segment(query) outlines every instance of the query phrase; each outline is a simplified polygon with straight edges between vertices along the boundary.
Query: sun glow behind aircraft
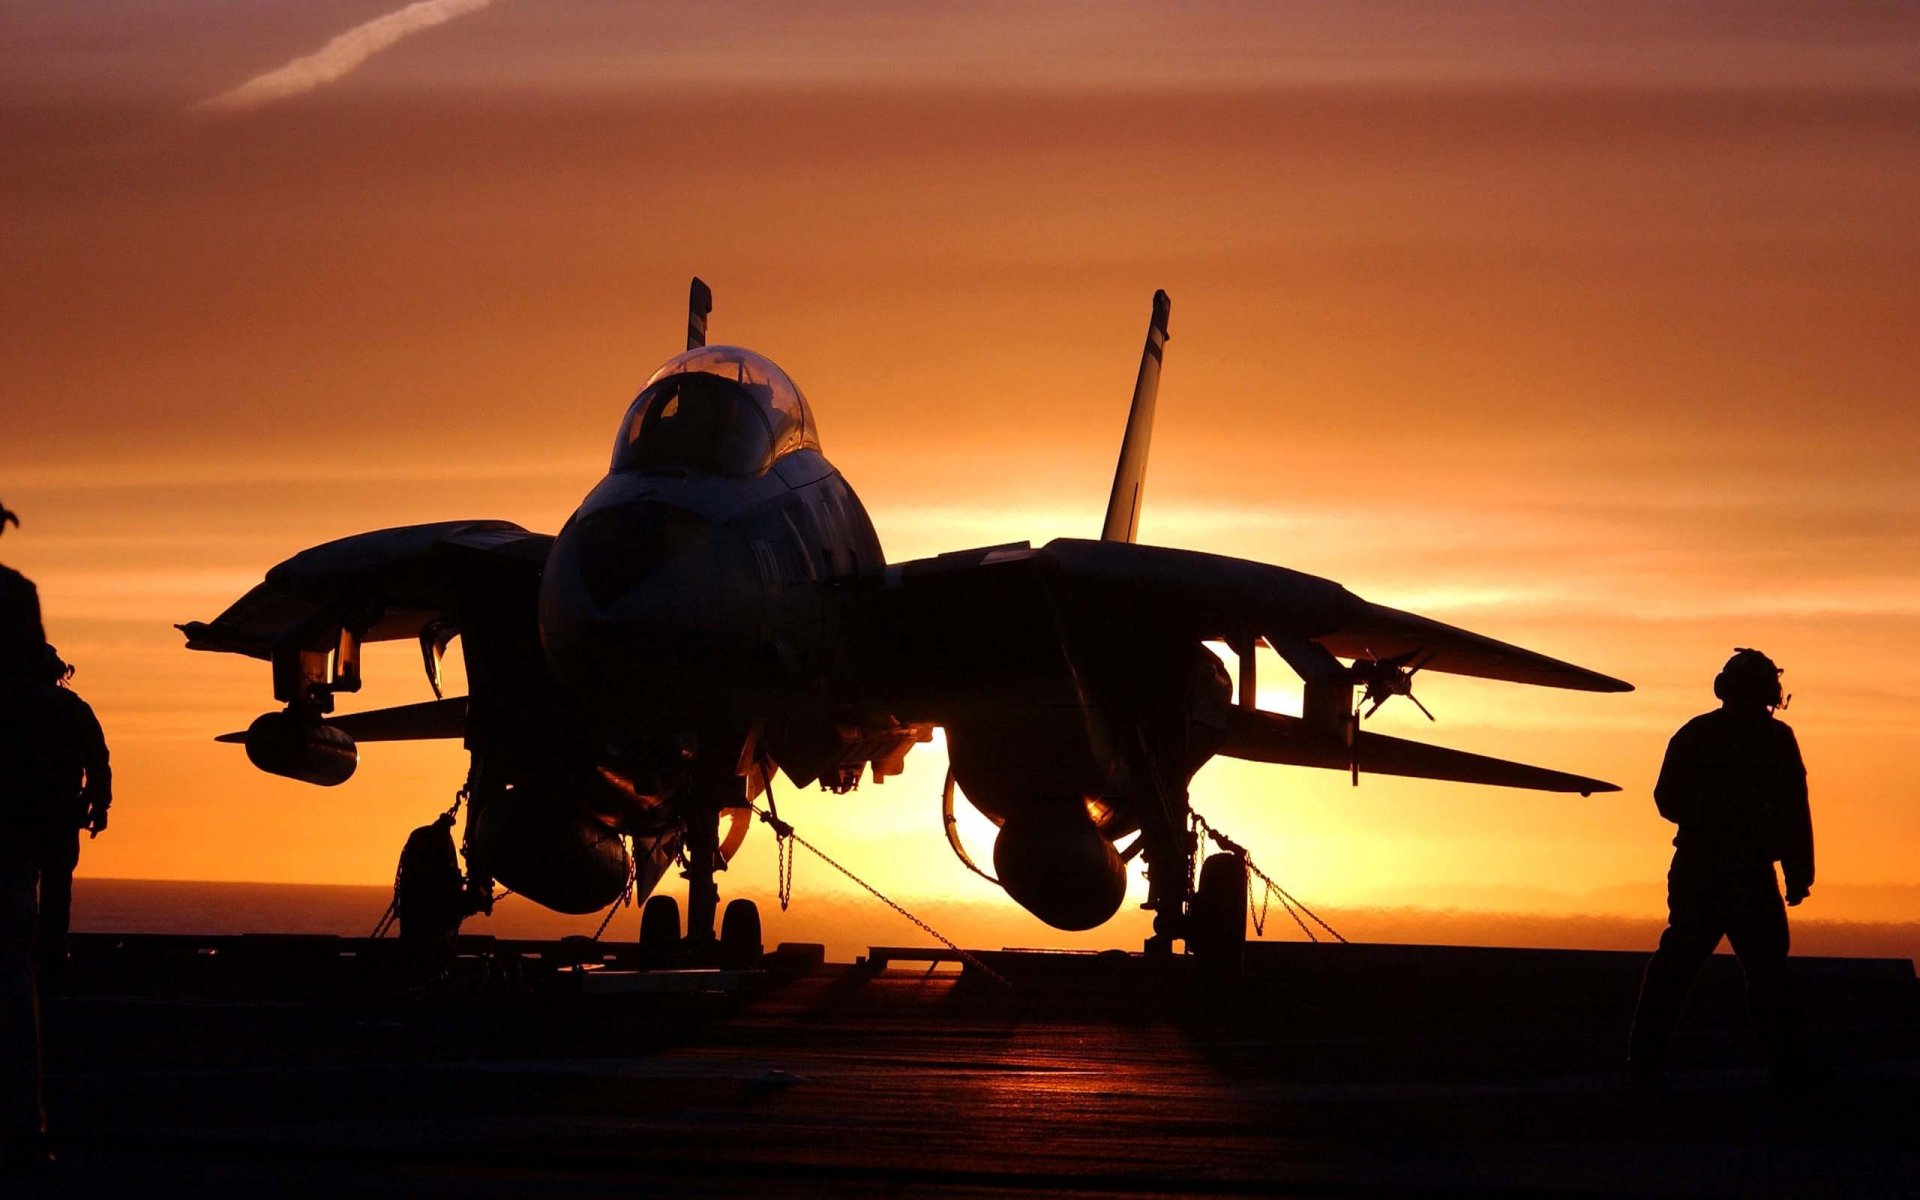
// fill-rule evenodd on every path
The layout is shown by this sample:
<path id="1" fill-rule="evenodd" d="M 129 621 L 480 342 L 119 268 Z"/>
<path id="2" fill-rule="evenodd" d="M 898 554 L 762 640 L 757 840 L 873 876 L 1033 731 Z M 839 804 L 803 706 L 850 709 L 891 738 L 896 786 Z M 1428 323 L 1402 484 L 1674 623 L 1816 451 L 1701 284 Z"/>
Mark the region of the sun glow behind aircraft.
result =
<path id="1" fill-rule="evenodd" d="M 1787 56 L 1758 52 L 1750 29 L 1692 23 L 1684 57 L 1613 5 L 1577 8 L 1601 37 L 1546 33 L 1521 5 L 1466 34 L 1327 13 L 1244 24 L 1203 11 L 1145 53 L 1116 32 L 1107 52 L 997 50 L 994 20 L 968 9 L 952 19 L 976 53 L 893 67 L 844 28 L 817 40 L 834 52 L 793 56 L 770 31 L 725 44 L 700 24 L 537 22 L 529 6 L 500 5 L 379 54 L 335 84 L 242 121 L 168 125 L 183 107 L 323 44 L 348 22 L 283 35 L 243 16 L 196 25 L 189 10 L 106 40 L 104 59 L 64 53 L 86 12 L 24 12 L 8 49 L 4 115 L 23 169 L 5 195 L 9 373 L 0 493 L 26 520 L 0 550 L 43 585 L 53 631 L 117 736 L 128 798 L 82 868 L 96 874 L 381 881 L 397 837 L 441 805 L 458 756 L 403 749 L 323 807 L 194 741 L 248 701 L 249 685 L 179 656 L 158 614 L 209 612 L 290 542 L 480 510 L 556 528 L 674 307 L 638 288 L 641 269 L 726 278 L 735 321 L 804 382 L 892 557 L 1097 528 L 1116 406 L 1143 279 L 1183 297 L 1180 373 L 1164 394 L 1146 539 L 1299 565 L 1394 602 L 1612 666 L 1643 687 L 1621 714 L 1569 697 L 1498 744 L 1480 721 L 1496 701 L 1466 681 L 1426 681 L 1453 744 L 1593 767 L 1630 790 L 1606 803 L 1523 807 L 1388 782 L 1201 774 L 1200 803 L 1302 896 L 1333 902 L 1497 884 L 1525 907 L 1661 874 L 1665 831 L 1644 795 L 1667 732 L 1710 700 L 1704 682 L 1733 644 L 1762 644 L 1790 668 L 1820 816 L 1823 883 L 1899 884 L 1920 851 L 1908 751 L 1920 708 L 1885 672 L 1885 650 L 1917 633 L 1913 381 L 1914 99 L 1884 67 L 1913 45 L 1901 22 L 1849 11 Z M 841 852 L 893 891 L 966 896 L 976 880 L 915 850 L 937 822 L 938 768 L 859 794 Z M 419 689 L 410 655 L 374 652 L 368 671 Z M 1222 75 L 1207 38 L 1254 47 Z M 795 800 L 804 829 L 838 811 L 812 795 Z M 684 154 L 705 132 L 725 131 L 729 154 Z M 698 106 L 651 83 L 703 79 Z"/>

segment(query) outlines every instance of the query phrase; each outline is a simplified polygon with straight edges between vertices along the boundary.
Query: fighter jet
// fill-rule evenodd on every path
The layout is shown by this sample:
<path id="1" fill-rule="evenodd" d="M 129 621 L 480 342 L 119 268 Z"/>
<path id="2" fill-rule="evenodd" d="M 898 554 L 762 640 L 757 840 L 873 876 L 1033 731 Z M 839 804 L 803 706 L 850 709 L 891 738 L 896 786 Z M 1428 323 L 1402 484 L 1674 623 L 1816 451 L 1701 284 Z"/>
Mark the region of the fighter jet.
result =
<path id="1" fill-rule="evenodd" d="M 1334 582 L 1266 563 L 1135 542 L 1171 303 L 1156 292 L 1101 537 L 991 546 L 890 564 L 856 493 L 824 455 L 810 402 L 780 366 L 747 348 L 706 344 L 712 293 L 693 280 L 685 350 L 654 371 L 617 425 L 609 469 L 555 536 L 497 520 L 449 521 L 361 533 L 296 553 L 213 621 L 182 625 L 189 649 L 237 653 L 269 662 L 277 708 L 233 735 L 261 770 L 328 787 L 351 777 L 362 741 L 460 737 L 470 753 L 464 857 L 473 910 L 485 909 L 495 881 L 548 908 L 579 914 L 652 893 L 676 861 L 689 881 L 686 932 L 671 896 L 649 900 L 641 936 L 692 961 L 744 963 L 760 952 L 760 918 L 749 900 L 731 902 L 716 937 L 717 883 L 775 773 L 840 793 L 899 772 L 906 753 L 944 728 L 951 765 L 944 803 L 952 845 L 954 787 L 997 827 L 991 876 L 1021 906 L 1057 929 L 1086 930 L 1110 920 L 1124 900 L 1128 859 L 1144 855 L 1154 920 L 1148 952 L 1235 945 L 1244 938 L 1245 865 L 1209 860 L 1195 889 L 1189 781 L 1213 757 L 1583 794 L 1617 789 L 1607 782 L 1369 732 L 1361 722 L 1427 670 L 1586 691 L 1631 691 L 1623 681 L 1421 616 L 1368 602 Z M 435 701 L 340 715 L 334 698 L 358 690 L 363 644 L 415 639 Z M 1301 717 L 1257 708 L 1254 650 L 1270 646 L 1303 681 Z M 455 637 L 462 642 L 470 694 L 443 698 L 440 662 Z M 1209 642 L 1234 651 L 1236 683 Z"/>

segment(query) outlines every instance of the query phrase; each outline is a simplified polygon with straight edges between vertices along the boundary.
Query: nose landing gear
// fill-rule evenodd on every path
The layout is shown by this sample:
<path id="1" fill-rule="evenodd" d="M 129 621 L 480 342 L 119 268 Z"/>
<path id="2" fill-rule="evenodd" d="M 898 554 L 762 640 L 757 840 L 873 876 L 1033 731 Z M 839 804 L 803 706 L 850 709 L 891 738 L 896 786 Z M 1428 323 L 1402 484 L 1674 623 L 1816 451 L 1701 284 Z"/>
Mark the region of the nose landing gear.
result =
<path id="1" fill-rule="evenodd" d="M 684 797 L 680 800 L 685 831 L 682 875 L 688 882 L 686 931 L 681 937 L 678 906 L 671 897 L 656 896 L 648 900 L 642 915 L 641 958 L 646 966 L 717 967 L 731 971 L 758 968 L 763 953 L 761 920 L 757 905 L 746 899 L 733 899 L 721 914 L 715 873 L 724 870 L 747 826 L 739 819 L 723 841 L 720 830 L 724 818 L 746 814 L 739 796 L 739 776 L 725 794 L 731 797 L 720 803 L 703 803 Z M 716 916 L 719 920 L 718 937 L 715 932 Z"/>
<path id="2" fill-rule="evenodd" d="M 733 900 L 727 905 L 722 920 L 718 949 L 719 966 L 723 969 L 734 970 L 750 969 L 759 966 L 763 953 L 762 930 L 758 906 L 751 900 L 740 898 Z"/>
<path id="3" fill-rule="evenodd" d="M 656 895 L 647 901 L 642 911 L 639 934 L 639 965 L 646 970 L 665 970 L 685 967 L 716 966 L 724 970 L 750 970 L 759 966 L 763 955 L 762 930 L 758 906 L 751 900 L 740 898 L 730 901 L 724 912 L 717 941 L 710 932 L 704 940 L 691 936 L 682 939 L 679 904 L 673 896 Z"/>
<path id="4" fill-rule="evenodd" d="M 680 966 L 682 955 L 680 906 L 673 896 L 656 895 L 646 901 L 642 911 L 638 943 L 639 965 L 644 970 L 671 969 Z"/>

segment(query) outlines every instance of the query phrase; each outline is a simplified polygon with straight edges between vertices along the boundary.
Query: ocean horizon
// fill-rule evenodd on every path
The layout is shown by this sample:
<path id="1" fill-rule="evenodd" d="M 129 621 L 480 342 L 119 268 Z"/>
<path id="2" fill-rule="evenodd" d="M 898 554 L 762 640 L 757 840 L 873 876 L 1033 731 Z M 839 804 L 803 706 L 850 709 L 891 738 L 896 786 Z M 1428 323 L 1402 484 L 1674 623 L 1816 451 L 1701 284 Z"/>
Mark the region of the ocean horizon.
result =
<path id="1" fill-rule="evenodd" d="M 73 930 L 88 933 L 225 935 L 275 933 L 369 936 L 387 909 L 392 888 L 378 885 L 266 883 L 80 878 L 75 883 Z M 1651 951 L 1663 924 L 1660 918 L 1408 907 L 1315 908 L 1319 914 L 1355 942 Z M 874 945 L 932 944 L 926 935 L 881 906 L 832 897 L 783 911 L 761 899 L 768 945 L 783 941 L 822 942 L 834 960 L 849 960 Z M 1795 955 L 1920 959 L 1920 922 L 1865 922 L 1796 918 L 1792 922 Z M 1049 941 L 1049 931 L 1013 906 L 928 901 L 917 911 L 964 944 L 990 948 L 997 946 L 1087 948 L 1084 936 Z M 596 933 L 606 913 L 566 916 L 512 895 L 497 903 L 493 915 L 469 919 L 462 932 L 509 938 L 543 939 Z M 1305 941 L 1300 928 L 1276 910 L 1267 919 L 1265 941 Z M 603 936 L 627 941 L 637 936 L 638 912 L 629 906 L 614 915 Z M 1107 944 L 1131 949 L 1127 930 L 1120 929 Z"/>

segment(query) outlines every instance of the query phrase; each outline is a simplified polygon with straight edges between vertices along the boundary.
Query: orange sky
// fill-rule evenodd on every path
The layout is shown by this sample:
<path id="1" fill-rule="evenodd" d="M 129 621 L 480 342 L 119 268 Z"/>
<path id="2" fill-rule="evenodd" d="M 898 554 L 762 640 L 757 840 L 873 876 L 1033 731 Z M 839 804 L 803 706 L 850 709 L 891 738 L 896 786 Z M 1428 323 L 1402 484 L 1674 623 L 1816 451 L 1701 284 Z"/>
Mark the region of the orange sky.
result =
<path id="1" fill-rule="evenodd" d="M 370 747 L 352 784 L 327 792 L 262 775 L 210 739 L 270 705 L 259 663 L 183 652 L 171 622 L 208 617 L 301 545 L 380 525 L 478 515 L 554 530 L 596 478 L 625 400 L 679 338 L 686 277 L 698 271 L 717 289 L 714 335 L 772 354 L 810 394 L 829 454 L 861 492 L 891 556 L 1096 531 L 1152 289 L 1175 299 L 1143 539 L 1272 561 L 1635 681 L 1632 696 L 1593 696 L 1421 677 L 1437 726 L 1389 706 L 1378 728 L 1617 780 L 1625 793 L 1586 800 L 1216 762 L 1198 779 L 1195 802 L 1308 902 L 1630 912 L 1657 904 L 1667 833 L 1647 795 L 1667 733 L 1711 700 L 1706 684 L 1732 645 L 1760 644 L 1785 664 L 1814 785 L 1821 877 L 1810 916 L 1912 918 L 1920 840 L 1911 751 L 1920 716 L 1902 655 L 1920 640 L 1920 348 L 1920 15 L 1887 6 L 1456 5 L 1356 12 L 1344 4 L 947 6 L 934 18 L 876 3 L 675 9 L 502 0 L 401 38 L 330 82 L 241 112 L 196 109 L 398 6 L 200 3 L 10 8 L 0 47 L 0 495 L 26 519 L 0 553 L 40 583 L 50 628 L 113 736 L 122 801 L 82 872 L 102 876 L 382 882 L 406 830 L 444 806 L 464 771 L 457 746 Z M 937 745 L 884 787 L 790 799 L 802 831 L 904 898 L 994 901 L 1045 940 L 1059 940 L 955 864 L 939 838 Z M 410 647 L 375 647 L 366 705 L 425 698 Z M 772 851 L 756 838 L 729 885 L 765 893 Z M 801 863 L 802 898 L 845 899 L 821 865 Z"/>

